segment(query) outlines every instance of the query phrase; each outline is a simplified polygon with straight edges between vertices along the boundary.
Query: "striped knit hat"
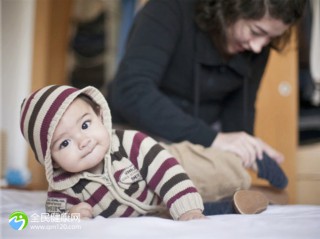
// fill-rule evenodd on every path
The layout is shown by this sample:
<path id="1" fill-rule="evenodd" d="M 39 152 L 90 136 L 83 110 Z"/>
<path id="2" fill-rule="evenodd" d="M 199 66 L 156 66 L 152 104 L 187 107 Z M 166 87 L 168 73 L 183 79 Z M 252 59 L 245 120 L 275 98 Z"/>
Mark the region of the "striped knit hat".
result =
<path id="1" fill-rule="evenodd" d="M 20 124 L 21 132 L 30 145 L 38 162 L 44 166 L 46 171 L 46 175 L 49 185 L 53 187 L 53 170 L 50 146 L 53 134 L 56 127 L 65 111 L 75 98 L 81 94 L 84 94 L 88 96 L 99 105 L 102 111 L 103 122 L 111 136 L 111 117 L 108 105 L 104 97 L 99 90 L 93 87 L 89 86 L 81 90 L 76 88 L 64 85 L 50 85 L 36 91 L 23 100 L 21 107 Z"/>

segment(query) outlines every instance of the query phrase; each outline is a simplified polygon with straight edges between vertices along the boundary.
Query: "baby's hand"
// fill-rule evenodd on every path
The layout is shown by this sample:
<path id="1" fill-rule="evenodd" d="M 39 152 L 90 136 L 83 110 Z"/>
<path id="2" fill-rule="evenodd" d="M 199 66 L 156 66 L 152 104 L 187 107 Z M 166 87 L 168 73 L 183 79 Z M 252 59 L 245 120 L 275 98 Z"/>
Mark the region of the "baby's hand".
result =
<path id="1" fill-rule="evenodd" d="M 88 219 L 93 217 L 93 209 L 90 204 L 89 204 L 85 202 L 82 202 L 76 205 L 71 208 L 70 208 L 69 212 L 70 214 L 75 213 L 79 213 L 81 219 Z"/>
<path id="2" fill-rule="evenodd" d="M 206 217 L 202 214 L 201 210 L 195 209 L 193 210 L 187 211 L 186 213 L 182 214 L 178 220 L 181 221 L 185 221 L 197 219 L 205 219 Z"/>

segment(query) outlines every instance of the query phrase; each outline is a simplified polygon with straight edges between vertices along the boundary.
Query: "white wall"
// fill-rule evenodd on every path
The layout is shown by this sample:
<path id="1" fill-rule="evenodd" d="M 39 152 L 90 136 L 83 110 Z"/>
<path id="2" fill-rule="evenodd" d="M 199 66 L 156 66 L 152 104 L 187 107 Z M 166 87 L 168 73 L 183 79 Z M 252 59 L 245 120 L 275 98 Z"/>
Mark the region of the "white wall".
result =
<path id="1" fill-rule="evenodd" d="M 0 128 L 6 132 L 8 138 L 7 145 L 7 166 L 17 168 L 26 167 L 27 163 L 27 145 L 21 134 L 19 124 L 20 106 L 23 98 L 29 94 L 31 82 L 32 66 L 33 38 L 35 4 L 35 0 L 1 0 L 1 69 L 1 98 L 0 102 L 1 106 L 1 111 Z"/>

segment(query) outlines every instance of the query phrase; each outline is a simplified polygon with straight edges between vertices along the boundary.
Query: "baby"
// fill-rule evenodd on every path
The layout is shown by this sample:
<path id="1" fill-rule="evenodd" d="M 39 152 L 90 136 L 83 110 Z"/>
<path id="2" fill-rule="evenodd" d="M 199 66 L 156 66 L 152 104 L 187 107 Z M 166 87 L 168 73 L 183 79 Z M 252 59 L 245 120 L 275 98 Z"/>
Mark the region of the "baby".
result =
<path id="1" fill-rule="evenodd" d="M 44 166 L 49 186 L 46 207 L 47 213 L 80 213 L 81 218 L 90 218 L 100 215 L 104 217 L 133 217 L 142 215 L 155 214 L 167 209 L 174 220 L 186 220 L 204 218 L 202 198 L 182 167 L 172 155 L 151 138 L 138 131 L 128 130 L 112 130 L 111 117 L 108 105 L 103 95 L 95 88 L 89 86 L 81 90 L 68 86 L 51 85 L 43 88 L 33 93 L 23 101 L 21 109 L 21 130 L 25 138 L 29 143 L 39 163 Z"/>

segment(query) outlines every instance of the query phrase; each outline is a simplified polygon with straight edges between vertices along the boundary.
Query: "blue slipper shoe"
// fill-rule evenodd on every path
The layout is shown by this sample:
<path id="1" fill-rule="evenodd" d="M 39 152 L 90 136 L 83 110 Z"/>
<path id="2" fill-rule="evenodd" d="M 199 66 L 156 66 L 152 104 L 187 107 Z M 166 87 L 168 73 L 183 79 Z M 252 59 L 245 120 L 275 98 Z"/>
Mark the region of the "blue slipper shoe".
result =
<path id="1" fill-rule="evenodd" d="M 265 153 L 263 155 L 263 159 L 261 160 L 258 159 L 256 160 L 258 168 L 258 177 L 261 178 L 268 180 L 270 184 L 274 187 L 278 189 L 283 189 L 287 186 L 288 182 L 288 180 L 285 174 L 277 162 L 272 159 Z"/>

